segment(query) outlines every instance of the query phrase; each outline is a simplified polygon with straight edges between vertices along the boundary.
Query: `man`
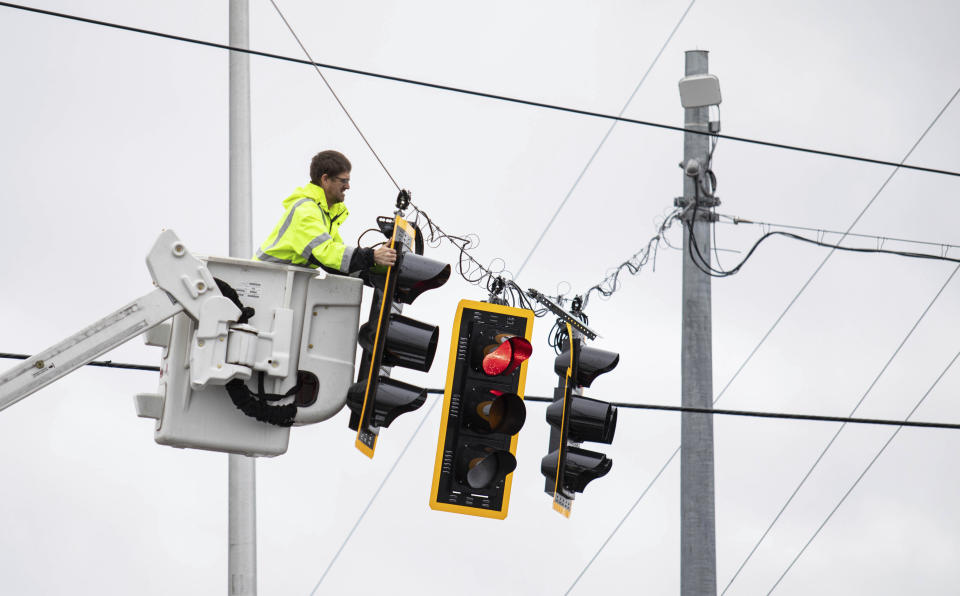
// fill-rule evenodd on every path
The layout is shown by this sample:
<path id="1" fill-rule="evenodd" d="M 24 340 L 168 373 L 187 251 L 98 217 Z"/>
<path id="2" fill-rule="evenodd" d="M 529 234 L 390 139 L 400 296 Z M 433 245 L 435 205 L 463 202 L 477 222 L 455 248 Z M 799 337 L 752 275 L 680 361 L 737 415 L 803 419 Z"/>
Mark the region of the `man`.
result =
<path id="1" fill-rule="evenodd" d="M 329 272 L 341 274 L 348 274 L 367 269 L 375 265 L 392 266 L 396 260 L 396 252 L 385 245 L 374 249 L 345 245 L 338 230 L 349 214 L 344 202 L 344 194 L 350 187 L 351 164 L 343 154 L 331 149 L 314 155 L 310 167 L 310 183 L 298 189 L 283 201 L 284 215 L 256 253 L 255 259 L 268 262 L 296 265 L 315 268 L 320 267 Z"/>

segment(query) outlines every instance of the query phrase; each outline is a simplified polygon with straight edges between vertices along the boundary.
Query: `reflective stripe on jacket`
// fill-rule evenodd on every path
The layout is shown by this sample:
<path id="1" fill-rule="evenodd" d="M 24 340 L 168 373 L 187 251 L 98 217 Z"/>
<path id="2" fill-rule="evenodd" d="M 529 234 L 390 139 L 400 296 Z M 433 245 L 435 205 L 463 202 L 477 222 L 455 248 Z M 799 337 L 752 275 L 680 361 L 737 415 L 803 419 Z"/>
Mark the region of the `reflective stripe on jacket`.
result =
<path id="1" fill-rule="evenodd" d="M 284 215 L 258 250 L 254 258 L 261 261 L 305 266 L 315 268 L 321 266 L 347 274 L 355 248 L 344 244 L 337 230 L 350 213 L 342 202 L 329 207 L 323 189 L 309 182 L 283 201 Z"/>

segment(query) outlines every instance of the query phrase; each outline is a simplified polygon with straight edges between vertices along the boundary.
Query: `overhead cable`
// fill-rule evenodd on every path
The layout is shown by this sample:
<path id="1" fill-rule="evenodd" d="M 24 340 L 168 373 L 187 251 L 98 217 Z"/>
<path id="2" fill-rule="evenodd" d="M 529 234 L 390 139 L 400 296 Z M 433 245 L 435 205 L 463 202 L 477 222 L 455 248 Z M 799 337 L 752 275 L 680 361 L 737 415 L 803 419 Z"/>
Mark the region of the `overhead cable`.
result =
<path id="1" fill-rule="evenodd" d="M 399 463 L 420 431 L 426 421 L 439 401 L 435 400 L 428 409 L 425 414 L 390 468 L 378 487 L 373 494 L 342 543 L 325 569 L 319 580 L 310 593 L 311 596 L 315 594 L 342 552 L 346 545 L 352 537 L 365 516 L 379 495 Z"/>
<path id="2" fill-rule="evenodd" d="M 347 109 L 323 74 L 318 65 L 312 58 L 307 49 L 275 1 L 276 0 L 269 0 L 280 17 L 308 59 L 310 65 L 311 64 L 360 136 L 398 191 L 402 189 L 371 144 Z"/>
<path id="3" fill-rule="evenodd" d="M 433 221 L 428 214 L 411 201 L 409 205 L 417 214 L 414 224 L 422 228 L 421 224 L 425 225 L 427 231 L 423 233 L 426 242 L 433 247 L 439 246 L 442 240 L 446 240 L 457 248 L 459 255 L 457 269 L 462 278 L 472 285 L 484 287 L 491 296 L 500 297 L 509 305 L 529 309 L 538 317 L 546 315 L 546 309 L 535 307 L 527 298 L 525 293 L 515 282 L 505 266 L 495 270 L 492 264 L 485 266 L 469 253 L 479 245 L 479 238 L 475 235 L 459 236 L 448 234 Z M 502 261 L 500 257 L 493 261 Z"/>
<path id="4" fill-rule="evenodd" d="M 833 255 L 836 249 L 831 249 L 798 290 L 714 399 L 712 405 L 716 405 L 750 362 L 800 297 Z M 596 552 L 589 560 L 568 589 L 567 594 L 576 585 L 637 506 L 662 475 L 665 470 L 680 452 L 679 444 L 654 476 Z M 960 92 L 959 86 L 907 152 L 902 161 L 906 161 L 951 105 Z M 847 232 L 851 231 L 866 213 L 901 168 L 896 166 L 890 173 L 868 202 L 847 228 Z"/>
<path id="5" fill-rule="evenodd" d="M 777 228 L 806 231 L 816 233 L 819 239 L 828 235 L 844 235 L 844 232 L 821 228 L 757 221 L 718 213 L 719 222 L 737 225 L 756 225 L 766 230 Z M 853 238 L 871 239 L 877 242 L 877 247 L 880 248 L 888 242 L 893 242 L 929 246 L 939 248 L 944 256 L 950 249 L 960 249 L 960 245 L 956 245 L 942 242 L 927 241 L 885 236 L 848 232 L 845 236 Z"/>
<path id="6" fill-rule="evenodd" d="M 833 422 L 848 424 L 860 424 L 890 426 L 900 426 L 943 429 L 960 430 L 960 423 L 922 422 L 914 422 L 907 420 L 861 418 L 775 412 L 705 408 L 624 402 L 608 402 L 614 406 L 619 408 L 706 414 L 791 420 Z M 524 396 L 524 401 L 552 403 L 555 399 L 548 397 Z"/>
<path id="7" fill-rule="evenodd" d="M 664 240 L 666 230 L 670 228 L 679 218 L 682 213 L 682 209 L 676 209 L 668 215 L 660 225 L 656 234 L 650 238 L 644 247 L 618 266 L 602 280 L 581 294 L 583 301 L 583 309 L 587 304 L 592 293 L 598 293 L 603 297 L 609 297 L 619 289 L 619 276 L 625 269 L 632 275 L 637 275 L 652 257 L 654 267 L 660 242 Z"/>
<path id="8" fill-rule="evenodd" d="M 694 222 L 698 209 L 693 207 L 693 217 L 687 221 L 688 233 L 688 242 L 692 262 L 702 272 L 712 277 L 722 278 L 731 276 L 739 272 L 743 265 L 748 261 L 760 244 L 769 238 L 776 236 L 780 236 L 823 247 L 850 252 L 897 255 L 903 257 L 960 263 L 960 258 L 956 258 L 940 255 L 876 248 L 850 247 L 809 238 L 785 231 L 771 231 L 764 234 L 754 243 L 740 263 L 729 269 L 722 269 L 712 266 L 700 251 L 694 232 Z"/>
<path id="9" fill-rule="evenodd" d="M 721 596 L 726 593 L 756 552 L 815 470 L 845 428 L 845 423 L 835 433 L 822 449 L 819 454 L 795 487 L 790 495 L 781 506 L 777 513 L 760 536 L 732 576 L 721 593 Z M 949 275 L 933 298 L 927 305 L 874 378 L 850 412 L 850 418 L 856 413 L 921 323 L 960 269 L 959 264 Z"/>
<path id="10" fill-rule="evenodd" d="M 516 275 L 517 280 L 522 273 L 530 259 L 539 246 L 546 234 L 592 164 L 619 121 L 615 120 L 611 124 L 588 160 L 576 178 L 538 238 L 523 261 Z M 617 116 L 622 117 L 670 42 L 696 1 L 692 0 L 671 31 Z"/>
<path id="11" fill-rule="evenodd" d="M 422 217 L 428 231 L 426 239 L 433 247 L 438 246 L 441 239 L 446 239 L 456 246 L 460 253 L 457 269 L 462 278 L 475 286 L 485 281 L 487 289 L 493 294 L 498 294 L 505 290 L 506 301 L 512 305 L 524 305 L 525 297 L 516 284 L 505 280 L 502 276 L 495 276 L 491 269 L 484 266 L 471 255 L 468 249 L 475 247 L 478 242 L 469 237 L 452 236 L 446 233 L 422 210 L 411 202 L 409 192 L 402 189 L 335 91 L 320 69 L 278 5 L 275 0 L 269 0 L 272 5 L 308 59 L 307 63 L 311 64 L 382 168 L 401 195 L 406 195 L 405 205 L 413 208 L 417 215 L 417 219 L 414 223 L 418 226 Z M 480 273 L 479 277 L 474 277 L 476 272 Z"/>
<path id="12" fill-rule="evenodd" d="M 834 507 L 786 568 L 768 592 L 767 596 L 773 592 L 822 530 L 868 472 L 902 429 L 902 425 L 894 431 Z M 925 393 L 919 400 L 907 416 L 908 421 L 958 359 L 960 352 L 958 352 Z"/>
<path id="13" fill-rule="evenodd" d="M 960 171 L 945 170 L 842 153 L 756 139 L 697 130 L 671 125 L 635 119 L 506 96 L 443 85 L 306 60 L 260 51 L 138 28 L 0 1 L 1 6 L 98 25 L 190 43 L 274 59 L 303 64 L 359 75 L 457 93 L 515 103 L 535 107 L 633 124 L 700 135 L 763 146 L 879 165 L 895 166 L 900 168 L 951 176 L 960 177 Z"/>

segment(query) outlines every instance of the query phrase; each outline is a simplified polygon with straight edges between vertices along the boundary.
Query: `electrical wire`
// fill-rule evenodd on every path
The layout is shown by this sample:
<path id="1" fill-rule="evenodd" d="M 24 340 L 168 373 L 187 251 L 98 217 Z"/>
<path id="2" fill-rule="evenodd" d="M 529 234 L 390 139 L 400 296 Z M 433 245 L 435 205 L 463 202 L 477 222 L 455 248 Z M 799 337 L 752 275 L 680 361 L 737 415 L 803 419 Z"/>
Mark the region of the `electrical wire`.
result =
<path id="1" fill-rule="evenodd" d="M 422 210 L 411 201 L 407 203 L 418 215 L 414 223 L 419 226 L 421 217 L 426 224 L 428 231 L 426 241 L 435 247 L 439 245 L 441 239 L 446 239 L 459 249 L 459 256 L 457 270 L 461 277 L 469 283 L 477 285 L 485 281 L 488 290 L 492 295 L 500 292 L 494 292 L 494 286 L 501 290 L 506 289 L 506 302 L 513 306 L 523 302 L 525 298 L 516 284 L 507 284 L 500 275 L 503 271 L 494 272 L 490 266 L 485 267 L 471 255 L 468 249 L 476 248 L 479 243 L 479 238 L 475 236 L 460 237 L 447 234 Z M 404 192 L 364 134 L 314 60 L 278 5 L 275 0 L 269 0 L 280 17 L 326 86 L 387 175 L 399 191 Z"/>
<path id="2" fill-rule="evenodd" d="M 0 6 L 153 36 L 189 43 L 322 68 L 445 91 L 569 113 L 662 129 L 707 136 L 763 146 L 879 165 L 883 165 L 956 177 L 960 177 L 960 171 L 952 171 L 866 157 L 757 139 L 689 129 L 683 127 L 624 117 L 523 99 L 443 85 L 334 65 L 309 61 L 281 55 L 175 35 L 62 13 L 1 1 Z"/>
<path id="3" fill-rule="evenodd" d="M 713 405 L 717 404 L 753 358 L 807 288 L 834 254 L 833 248 L 824 258 L 802 285 L 734 373 L 714 399 Z M 578 575 L 568 589 L 567 594 L 576 585 L 637 506 L 662 475 L 664 471 L 680 452 L 681 447 L 678 446 L 621 519 Z M 906 161 L 950 106 L 960 92 L 959 86 L 901 160 Z M 852 230 L 873 204 L 901 168 L 895 167 L 846 230 Z"/>
<path id="4" fill-rule="evenodd" d="M 440 400 L 435 400 L 421 420 L 374 493 L 331 560 L 328 564 L 320 578 L 310 593 L 313 596 L 317 591 L 324 580 L 367 513 L 374 503 L 399 463 L 422 428 L 424 424 Z"/>
<path id="5" fill-rule="evenodd" d="M 688 243 L 690 250 L 692 261 L 700 271 L 712 277 L 723 278 L 731 276 L 739 272 L 742 267 L 750 258 L 761 243 L 774 236 L 780 236 L 807 243 L 836 250 L 863 253 L 886 254 L 914 258 L 960 263 L 960 258 L 954 258 L 941 255 L 875 248 L 849 247 L 808 238 L 790 232 L 780 231 L 771 231 L 762 235 L 747 252 L 746 256 L 733 268 L 724 270 L 713 267 L 700 251 L 699 244 L 696 240 L 694 229 L 698 208 L 695 203 L 692 210 L 693 216 L 686 223 L 688 230 Z"/>
<path id="6" fill-rule="evenodd" d="M 304 53 L 311 64 L 360 136 L 398 191 L 402 189 L 373 147 L 322 72 L 317 64 L 312 58 L 307 49 L 279 7 L 275 0 L 269 0 L 272 5 Z"/>
<path id="7" fill-rule="evenodd" d="M 800 491 L 845 428 L 846 423 L 843 424 L 826 444 L 812 464 L 766 528 L 732 576 L 721 593 L 721 596 L 726 593 L 759 548 L 778 521 Z M 856 413 L 907 342 L 960 269 L 959 264 L 950 274 L 932 299 L 903 338 L 850 412 L 849 417 L 851 417 Z"/>
<path id="8" fill-rule="evenodd" d="M 744 224 L 760 226 L 764 229 L 780 228 L 813 232 L 823 237 L 829 234 L 838 235 L 843 235 L 843 232 L 821 228 L 817 228 L 750 220 L 744 218 L 722 214 L 717 214 L 721 222 L 735 225 Z M 849 232 L 845 236 L 873 240 L 877 242 L 878 248 L 889 242 L 895 242 L 928 246 L 940 248 L 942 256 L 952 249 L 960 249 L 960 245 L 939 242 L 925 241 L 867 234 Z"/>
<path id="9" fill-rule="evenodd" d="M 627 270 L 632 275 L 637 275 L 652 256 L 654 271 L 656 263 L 656 257 L 661 241 L 671 248 L 674 248 L 666 238 L 665 233 L 675 222 L 679 221 L 684 213 L 684 208 L 675 208 L 658 227 L 658 233 L 647 242 L 646 246 L 617 267 L 600 282 L 581 294 L 585 308 L 592 293 L 597 292 L 604 298 L 608 298 L 619 289 L 619 277 L 622 270 Z M 708 188 L 702 190 L 712 198 L 716 188 L 716 178 L 711 169 L 713 157 L 718 141 L 712 138 L 706 166 Z M 720 250 L 714 242 L 714 248 L 715 254 Z"/>
<path id="10" fill-rule="evenodd" d="M 444 239 L 454 246 L 460 252 L 456 268 L 459 275 L 470 284 L 483 287 L 494 297 L 500 297 L 508 305 L 532 310 L 537 317 L 542 317 L 547 313 L 547 309 L 534 306 L 526 296 L 525 292 L 517 285 L 505 267 L 498 270 L 492 269 L 492 263 L 504 259 L 495 258 L 489 266 L 484 266 L 469 252 L 479 246 L 479 238 L 475 235 L 460 236 L 448 234 L 424 211 L 411 201 L 409 205 L 416 214 L 414 225 L 425 228 L 424 239 L 429 246 L 437 248 Z"/>
<path id="11" fill-rule="evenodd" d="M 768 596 L 773 592 L 792 568 L 840 507 L 895 438 L 904 426 L 900 426 L 895 430 L 842 497 L 804 545 L 768 592 Z M 958 359 L 960 352 L 958 352 L 905 418 L 908 420 L 912 416 Z"/>
<path id="12" fill-rule="evenodd" d="M 581 294 L 585 309 L 591 294 L 598 293 L 605 298 L 612 296 L 620 287 L 620 275 L 625 269 L 632 275 L 637 275 L 652 257 L 654 270 L 655 268 L 656 256 L 660 243 L 665 240 L 665 233 L 679 218 L 682 213 L 682 209 L 674 209 L 664 220 L 660 225 L 656 234 L 648 240 L 647 245 L 618 266 L 602 280 Z"/>
<path id="13" fill-rule="evenodd" d="M 619 121 L 615 120 L 610 126 L 566 194 L 522 263 L 516 274 L 516 279 L 520 276 L 534 253 L 538 248 L 546 234 L 592 164 Z M 629 97 L 621 109 L 617 116 L 622 117 L 645 81 L 679 28 L 697 0 L 692 0 L 673 28 Z"/>
<path id="14" fill-rule="evenodd" d="M 105 361 L 95 361 L 86 363 L 86 366 L 102 367 L 135 370 L 139 370 L 153 372 L 159 372 L 161 367 L 155 366 L 125 363 L 117 363 L 110 360 Z M 0 353 L 0 358 L 26 360 L 33 356 L 23 354 L 9 353 Z"/>
<path id="15" fill-rule="evenodd" d="M 943 429 L 960 430 L 960 423 L 924 422 L 916 422 L 905 420 L 862 418 L 761 411 L 705 408 L 624 402 L 607 402 L 618 408 L 705 414 L 790 420 L 829 422 L 848 424 L 859 424 Z M 549 397 L 524 396 L 524 401 L 550 403 L 556 400 Z M 443 389 L 437 390 L 442 393 Z"/>

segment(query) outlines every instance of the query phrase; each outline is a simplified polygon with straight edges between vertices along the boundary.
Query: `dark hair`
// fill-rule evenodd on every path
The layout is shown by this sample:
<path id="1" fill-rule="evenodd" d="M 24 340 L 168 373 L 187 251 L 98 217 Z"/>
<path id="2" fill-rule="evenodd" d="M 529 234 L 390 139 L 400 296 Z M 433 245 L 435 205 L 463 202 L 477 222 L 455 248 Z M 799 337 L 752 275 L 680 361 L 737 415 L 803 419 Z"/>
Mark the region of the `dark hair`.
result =
<path id="1" fill-rule="evenodd" d="M 351 171 L 352 167 L 350 161 L 340 152 L 333 150 L 326 150 L 315 155 L 312 159 L 310 166 L 310 179 L 312 184 L 319 185 L 323 175 L 336 176 Z"/>

